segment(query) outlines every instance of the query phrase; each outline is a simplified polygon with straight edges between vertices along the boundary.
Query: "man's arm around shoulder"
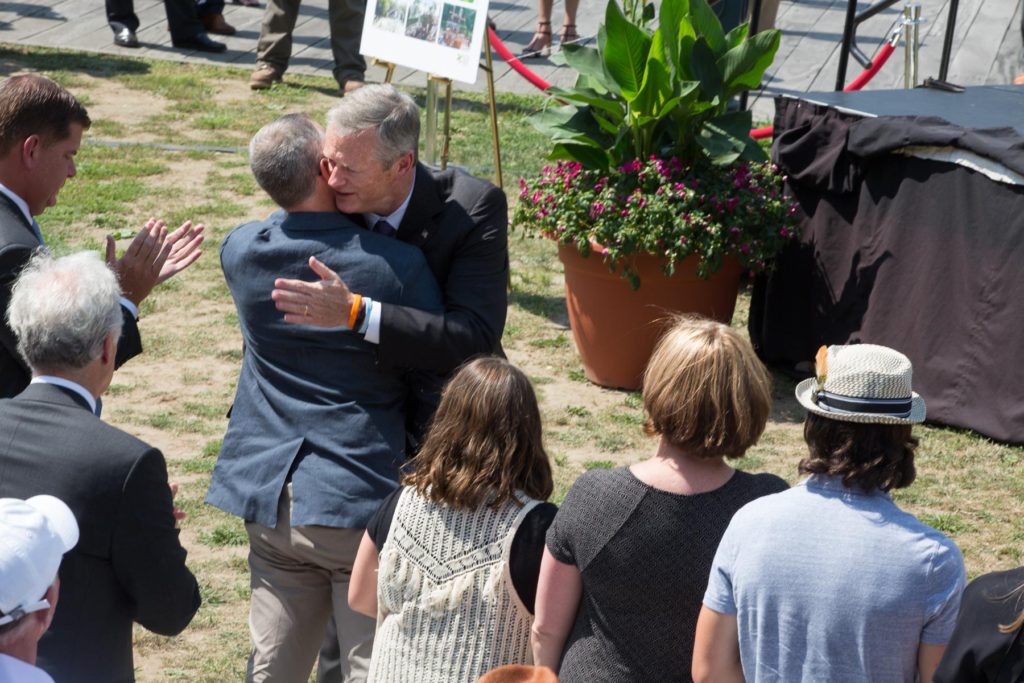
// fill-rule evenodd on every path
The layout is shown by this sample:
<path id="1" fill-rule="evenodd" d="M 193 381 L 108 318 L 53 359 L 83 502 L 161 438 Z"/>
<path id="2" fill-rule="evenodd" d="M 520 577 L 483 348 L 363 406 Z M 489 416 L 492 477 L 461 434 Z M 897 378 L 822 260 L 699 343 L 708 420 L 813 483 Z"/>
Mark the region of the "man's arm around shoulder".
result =
<path id="1" fill-rule="evenodd" d="M 180 543 L 173 510 L 173 502 L 164 459 L 159 450 L 150 447 L 135 463 L 125 482 L 111 551 L 115 573 L 122 587 L 135 604 L 134 620 L 149 630 L 162 635 L 177 635 L 188 625 L 201 603 L 198 585 L 195 578 L 185 564 L 186 552 Z"/>

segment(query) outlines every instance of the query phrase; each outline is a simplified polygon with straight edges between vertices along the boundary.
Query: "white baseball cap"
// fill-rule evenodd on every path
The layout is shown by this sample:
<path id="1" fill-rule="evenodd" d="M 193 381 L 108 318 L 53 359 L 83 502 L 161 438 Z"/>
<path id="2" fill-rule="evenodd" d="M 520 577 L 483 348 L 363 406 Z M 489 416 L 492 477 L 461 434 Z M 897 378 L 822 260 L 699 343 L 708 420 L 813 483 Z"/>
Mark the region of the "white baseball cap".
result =
<path id="1" fill-rule="evenodd" d="M 51 604 L 42 598 L 56 577 L 63 555 L 74 547 L 79 537 L 79 529 L 73 514 L 65 503 L 53 496 L 39 495 L 24 501 L 12 498 L 0 498 L 0 625 L 11 623 L 29 613 L 49 608 Z"/>

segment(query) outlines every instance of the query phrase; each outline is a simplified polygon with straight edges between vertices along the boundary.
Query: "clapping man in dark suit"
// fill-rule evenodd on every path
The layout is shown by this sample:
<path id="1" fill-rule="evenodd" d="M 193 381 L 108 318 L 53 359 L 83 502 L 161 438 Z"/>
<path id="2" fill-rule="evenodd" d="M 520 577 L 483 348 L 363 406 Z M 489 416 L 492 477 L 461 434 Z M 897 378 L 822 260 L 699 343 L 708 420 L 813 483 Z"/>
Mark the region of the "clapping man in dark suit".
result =
<path id="1" fill-rule="evenodd" d="M 10 77 L 0 84 L 0 311 L 6 311 L 12 283 L 33 252 L 45 245 L 39 226 L 33 218 L 55 204 L 65 181 L 76 175 L 75 158 L 85 130 L 92 124 L 86 110 L 71 93 L 50 79 L 36 75 Z M 121 258 L 115 259 L 113 238 L 107 237 L 107 258 L 118 277 L 123 293 L 122 304 L 123 324 L 116 360 L 118 366 L 143 350 L 137 324 L 138 306 L 155 286 L 186 268 L 200 256 L 199 246 L 203 239 L 203 226 L 187 222 L 169 235 L 162 221 L 150 220 L 138 234 Z M 28 385 L 31 371 L 16 349 L 16 341 L 5 320 L 0 320 L 0 397 L 13 397 Z"/>
<path id="2" fill-rule="evenodd" d="M 79 522 L 80 543 L 65 556 L 59 575 L 61 583 L 60 609 L 39 645 L 39 666 L 59 681 L 117 683 L 133 681 L 132 628 L 133 621 L 157 633 L 173 636 L 185 628 L 200 605 L 199 585 L 185 564 L 186 552 L 180 544 L 164 457 L 157 449 L 102 421 L 98 415 L 100 397 L 111 382 L 122 318 L 119 287 L 114 273 L 91 251 L 56 259 L 44 252 L 34 255 L 15 283 L 7 315 L 18 340 L 18 348 L 32 369 L 32 383 L 17 397 L 0 402 L 0 497 L 55 496 L 66 502 Z"/>
<path id="3" fill-rule="evenodd" d="M 206 502 L 245 519 L 249 537 L 252 598 L 250 625 L 253 641 L 247 676 L 248 681 L 306 682 L 330 615 L 334 614 L 344 655 L 343 674 L 349 682 L 365 680 L 375 621 L 350 610 L 347 601 L 349 576 L 365 526 L 382 499 L 397 487 L 399 468 L 404 461 L 404 408 L 408 391 L 402 371 L 375 363 L 373 346 L 356 331 L 368 324 L 359 301 L 349 307 L 344 325 L 329 329 L 286 324 L 268 296 L 279 274 L 297 278 L 305 273 L 311 256 L 333 268 L 343 269 L 364 297 L 433 313 L 440 310 L 441 297 L 422 253 L 414 247 L 361 229 L 335 209 L 334 193 L 319 172 L 324 133 L 303 115 L 289 115 L 262 128 L 250 143 L 250 163 L 257 182 L 284 211 L 235 229 L 221 244 L 221 263 L 238 312 L 245 350 L 234 405 Z"/>

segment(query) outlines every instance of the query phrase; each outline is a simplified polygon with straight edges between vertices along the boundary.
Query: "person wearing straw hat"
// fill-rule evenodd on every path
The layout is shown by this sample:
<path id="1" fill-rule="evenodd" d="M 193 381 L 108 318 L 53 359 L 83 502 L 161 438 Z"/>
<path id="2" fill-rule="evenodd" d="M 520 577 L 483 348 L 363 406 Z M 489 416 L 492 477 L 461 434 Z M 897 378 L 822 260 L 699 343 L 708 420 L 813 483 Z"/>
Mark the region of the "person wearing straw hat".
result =
<path id="1" fill-rule="evenodd" d="M 918 442 L 910 430 L 926 418 L 925 401 L 911 389 L 912 367 L 905 355 L 887 347 L 863 344 L 822 348 L 818 355 L 816 376 L 798 384 L 795 397 L 808 412 L 803 433 L 810 453 L 799 462 L 799 472 L 810 476 L 791 490 L 752 501 L 734 516 L 717 550 L 698 622 L 692 672 L 695 681 L 731 681 L 930 682 L 953 630 L 965 580 L 963 560 L 958 548 L 949 538 L 897 507 L 888 492 L 911 485 L 915 477 L 914 457 Z"/>
<path id="2" fill-rule="evenodd" d="M 0 499 L 0 683 L 53 683 L 53 678 L 35 666 L 38 642 L 51 623 L 56 606 L 59 589 L 58 571 L 63 555 L 75 546 L 79 537 L 79 529 L 73 513 L 64 502 L 54 496 L 40 495 L 26 500 L 7 498 Z"/>

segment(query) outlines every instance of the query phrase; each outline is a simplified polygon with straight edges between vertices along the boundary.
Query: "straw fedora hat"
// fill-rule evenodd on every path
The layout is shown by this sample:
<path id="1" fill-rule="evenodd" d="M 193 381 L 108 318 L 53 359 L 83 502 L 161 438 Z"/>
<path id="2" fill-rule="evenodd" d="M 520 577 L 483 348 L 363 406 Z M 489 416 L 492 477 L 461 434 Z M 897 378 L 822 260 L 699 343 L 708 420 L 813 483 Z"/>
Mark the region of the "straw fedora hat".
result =
<path id="1" fill-rule="evenodd" d="M 925 401 L 911 389 L 912 366 L 906 355 L 887 347 L 870 344 L 848 345 L 824 347 L 818 352 L 816 376 L 798 383 L 795 392 L 797 400 L 810 412 L 831 419 L 849 422 L 881 424 L 913 424 L 923 422 L 926 416 Z"/>

